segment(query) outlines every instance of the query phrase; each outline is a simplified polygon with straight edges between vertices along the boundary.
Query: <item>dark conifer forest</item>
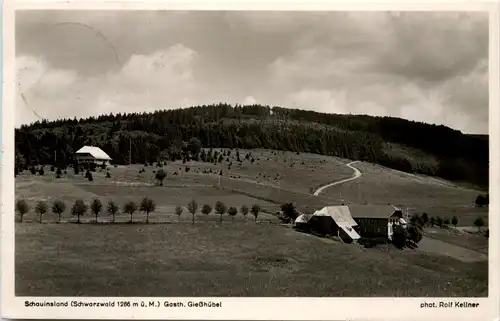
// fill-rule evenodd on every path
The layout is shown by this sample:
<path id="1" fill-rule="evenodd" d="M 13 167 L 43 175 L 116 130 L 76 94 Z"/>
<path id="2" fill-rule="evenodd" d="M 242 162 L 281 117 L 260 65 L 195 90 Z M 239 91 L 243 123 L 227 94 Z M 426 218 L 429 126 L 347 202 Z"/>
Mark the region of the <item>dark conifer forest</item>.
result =
<path id="1" fill-rule="evenodd" d="M 16 170 L 22 170 L 34 165 L 52 165 L 62 168 L 73 163 L 73 154 L 84 145 L 98 146 L 111 156 L 115 164 L 142 163 L 181 158 L 185 150 L 190 148 L 189 142 L 193 137 L 197 138 L 203 147 L 252 149 L 259 148 L 315 153 L 371 162 L 404 171 L 435 176 L 456 181 L 463 181 L 486 187 L 488 183 L 489 163 L 489 141 L 487 136 L 465 134 L 447 127 L 389 117 L 377 117 L 362 115 L 325 114 L 309 111 L 257 105 L 245 106 L 220 104 L 144 113 L 105 115 L 83 119 L 68 119 L 52 121 L 39 121 L 15 130 Z"/>

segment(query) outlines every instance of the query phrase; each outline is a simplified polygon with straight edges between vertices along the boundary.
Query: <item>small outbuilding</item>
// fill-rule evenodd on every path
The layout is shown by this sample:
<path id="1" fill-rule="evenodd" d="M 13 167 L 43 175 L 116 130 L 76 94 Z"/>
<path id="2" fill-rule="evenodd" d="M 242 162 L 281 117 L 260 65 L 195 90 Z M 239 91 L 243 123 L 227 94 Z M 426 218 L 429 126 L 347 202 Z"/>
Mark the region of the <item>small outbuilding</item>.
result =
<path id="1" fill-rule="evenodd" d="M 103 151 L 100 148 L 92 146 L 84 146 L 75 153 L 75 157 L 78 163 L 91 163 L 100 164 L 104 163 L 105 165 L 109 165 L 112 159 Z"/>

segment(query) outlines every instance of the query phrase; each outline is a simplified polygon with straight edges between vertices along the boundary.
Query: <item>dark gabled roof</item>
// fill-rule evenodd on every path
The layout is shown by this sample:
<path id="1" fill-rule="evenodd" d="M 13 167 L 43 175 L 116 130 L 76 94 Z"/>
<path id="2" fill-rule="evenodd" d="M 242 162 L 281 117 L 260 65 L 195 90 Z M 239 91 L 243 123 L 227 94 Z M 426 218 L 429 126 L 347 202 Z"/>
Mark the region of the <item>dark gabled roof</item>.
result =
<path id="1" fill-rule="evenodd" d="M 392 205 L 348 205 L 352 218 L 388 218 L 396 212 L 400 212 L 402 210 Z"/>

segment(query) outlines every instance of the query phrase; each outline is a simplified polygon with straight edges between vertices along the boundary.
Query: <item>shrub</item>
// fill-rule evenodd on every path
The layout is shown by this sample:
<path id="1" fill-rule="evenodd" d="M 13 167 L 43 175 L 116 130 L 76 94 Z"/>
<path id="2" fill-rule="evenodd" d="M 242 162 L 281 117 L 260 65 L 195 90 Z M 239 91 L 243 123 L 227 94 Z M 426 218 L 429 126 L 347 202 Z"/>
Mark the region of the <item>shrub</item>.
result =
<path id="1" fill-rule="evenodd" d="M 293 203 L 289 202 L 282 205 L 281 206 L 281 210 L 285 216 L 287 218 L 292 221 L 293 221 L 297 218 L 299 214 L 295 207 Z"/>
<path id="2" fill-rule="evenodd" d="M 129 214 L 130 216 L 130 221 L 128 222 L 132 223 L 133 221 L 133 215 L 137 210 L 138 207 L 136 203 L 132 201 L 131 201 L 129 202 L 128 202 L 124 205 L 123 212 Z"/>
<path id="3" fill-rule="evenodd" d="M 450 220 L 451 219 L 448 218 L 444 219 L 443 223 L 445 224 L 443 225 L 450 225 Z"/>
<path id="4" fill-rule="evenodd" d="M 50 168 L 50 171 L 53 172 L 55 171 L 55 167 L 53 164 Z"/>
<path id="5" fill-rule="evenodd" d="M 240 211 L 244 217 L 244 219 L 246 219 L 246 215 L 247 215 L 249 211 L 249 207 L 248 209 L 247 205 L 242 205 L 240 209 Z"/>
<path id="6" fill-rule="evenodd" d="M 35 167 L 33 165 L 31 168 L 30 166 L 30 171 L 32 175 L 36 175 L 37 171 Z"/>
<path id="7" fill-rule="evenodd" d="M 116 214 L 117 213 L 119 209 L 116 203 L 112 201 L 109 201 L 107 206 L 107 210 L 108 214 L 113 216 L 112 222 L 114 223 L 115 222 L 115 218 Z"/>
<path id="8" fill-rule="evenodd" d="M 488 195 L 478 195 L 476 198 L 475 202 L 476 206 L 481 207 L 488 205 L 489 201 L 489 199 Z"/>
<path id="9" fill-rule="evenodd" d="M 157 173 L 155 175 L 155 179 L 159 181 L 160 182 L 160 186 L 163 186 L 163 181 L 166 177 L 167 176 L 165 171 L 163 169 L 159 169 Z"/>
<path id="10" fill-rule="evenodd" d="M 183 208 L 180 206 L 176 206 L 175 210 L 175 214 L 178 215 L 179 220 L 180 219 L 180 215 L 181 216 L 183 212 Z"/>
<path id="11" fill-rule="evenodd" d="M 52 212 L 58 216 L 58 223 L 60 223 L 62 214 L 66 209 L 66 204 L 61 200 L 55 200 L 52 205 Z"/>
<path id="12" fill-rule="evenodd" d="M 396 247 L 401 249 L 404 248 L 407 242 L 407 233 L 405 228 L 400 225 L 394 225 L 393 232 L 393 236 L 392 242 Z"/>
<path id="13" fill-rule="evenodd" d="M 45 201 L 39 201 L 36 206 L 35 208 L 35 212 L 39 214 L 39 222 L 42 223 L 42 219 L 43 215 L 44 214 L 48 211 L 48 207 Z"/>
<path id="14" fill-rule="evenodd" d="M 410 225 L 408 228 L 408 238 L 412 241 L 417 244 L 421 241 L 423 237 L 423 233 L 422 229 L 418 226 L 414 225 Z"/>
<path id="15" fill-rule="evenodd" d="M 430 223 L 432 227 L 436 224 L 436 219 L 433 217 L 430 218 Z"/>
<path id="16" fill-rule="evenodd" d="M 88 207 L 84 202 L 83 200 L 76 200 L 72 208 L 72 215 L 77 216 L 77 223 L 80 223 L 80 216 L 85 215 L 88 209 Z"/>
<path id="17" fill-rule="evenodd" d="M 192 221 L 193 225 L 195 221 L 195 215 L 197 211 L 198 207 L 197 201 L 193 200 L 188 204 L 188 210 L 192 215 Z"/>
<path id="18" fill-rule="evenodd" d="M 145 197 L 142 201 L 140 206 L 140 210 L 147 215 L 147 217 L 146 222 L 149 223 L 149 214 L 153 212 L 156 208 L 156 206 L 155 202 L 151 199 L 147 197 Z"/>
<path id="19" fill-rule="evenodd" d="M 480 231 L 481 227 L 483 227 L 485 224 L 484 220 L 480 217 L 476 218 L 476 219 L 473 224 L 478 228 L 478 231 Z"/>
<path id="20" fill-rule="evenodd" d="M 106 174 L 106 178 L 111 178 L 111 177 L 109 170 Z"/>
<path id="21" fill-rule="evenodd" d="M 103 205 L 102 204 L 100 200 L 96 198 L 95 200 L 94 198 L 90 206 L 91 210 L 95 216 L 96 220 L 96 223 L 98 223 L 98 216 L 102 210 Z"/>
<path id="22" fill-rule="evenodd" d="M 443 223 L 443 222 L 442 218 L 438 216 L 436 219 L 436 224 L 437 226 L 442 227 Z"/>
<path id="23" fill-rule="evenodd" d="M 451 225 L 452 224 L 456 227 L 458 223 L 458 218 L 455 216 L 453 216 L 451 221 Z"/>
<path id="24" fill-rule="evenodd" d="M 220 215 L 220 222 L 222 222 L 222 218 L 223 214 L 225 214 L 227 210 L 227 206 L 222 202 L 221 201 L 217 201 L 215 205 L 215 209 L 216 213 Z"/>
<path id="25" fill-rule="evenodd" d="M 427 213 L 425 212 L 424 212 L 421 217 L 424 224 L 425 225 L 429 223 L 429 217 Z"/>
<path id="26" fill-rule="evenodd" d="M 40 176 L 44 176 L 44 170 L 43 166 L 41 166 L 38 172 Z"/>
<path id="27" fill-rule="evenodd" d="M 16 209 L 19 214 L 20 218 L 20 222 L 23 222 L 23 218 L 25 214 L 29 212 L 29 206 L 27 202 L 25 200 L 21 199 L 16 202 Z"/>
<path id="28" fill-rule="evenodd" d="M 255 218 L 255 223 L 257 220 L 259 212 L 260 214 L 261 209 L 259 205 L 258 204 L 254 204 L 251 209 L 251 212 L 252 214 Z"/>
<path id="29" fill-rule="evenodd" d="M 211 206 L 207 204 L 203 205 L 201 212 L 206 215 L 210 214 L 212 210 Z"/>
<path id="30" fill-rule="evenodd" d="M 236 207 L 231 207 L 228 209 L 228 213 L 231 217 L 231 219 L 235 219 L 233 218 L 237 215 L 238 211 Z"/>

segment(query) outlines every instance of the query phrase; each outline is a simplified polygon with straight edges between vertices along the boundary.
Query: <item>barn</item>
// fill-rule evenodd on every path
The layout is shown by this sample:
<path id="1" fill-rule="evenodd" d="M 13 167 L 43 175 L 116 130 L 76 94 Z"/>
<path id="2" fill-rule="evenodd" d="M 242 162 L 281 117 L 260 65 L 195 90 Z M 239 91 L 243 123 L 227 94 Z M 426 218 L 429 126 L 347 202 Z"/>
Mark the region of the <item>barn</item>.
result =
<path id="1" fill-rule="evenodd" d="M 112 159 L 103 151 L 100 148 L 92 146 L 84 146 L 75 153 L 75 157 L 78 163 L 91 163 L 100 164 L 105 163 L 103 164 L 109 165 Z"/>
<path id="2" fill-rule="evenodd" d="M 365 238 L 382 238 L 390 240 L 392 239 L 392 226 L 395 225 L 404 224 L 402 210 L 392 205 L 349 205 L 350 214 L 357 224 L 356 230 Z"/>
<path id="3" fill-rule="evenodd" d="M 321 235 L 332 235 L 340 237 L 345 242 L 351 242 L 360 239 L 360 235 L 356 232 L 355 228 L 357 224 L 350 215 L 350 209 L 346 206 L 327 206 L 313 214 L 308 221 L 309 229 Z"/>

